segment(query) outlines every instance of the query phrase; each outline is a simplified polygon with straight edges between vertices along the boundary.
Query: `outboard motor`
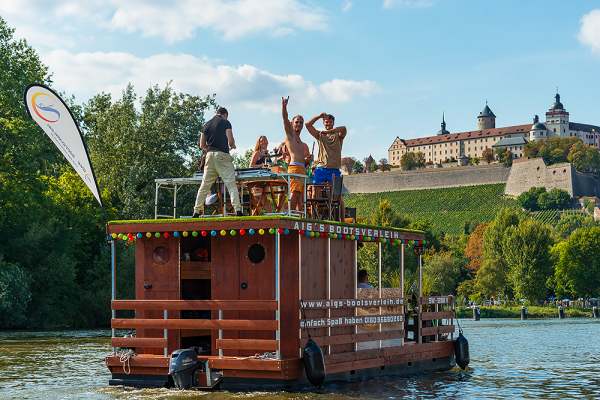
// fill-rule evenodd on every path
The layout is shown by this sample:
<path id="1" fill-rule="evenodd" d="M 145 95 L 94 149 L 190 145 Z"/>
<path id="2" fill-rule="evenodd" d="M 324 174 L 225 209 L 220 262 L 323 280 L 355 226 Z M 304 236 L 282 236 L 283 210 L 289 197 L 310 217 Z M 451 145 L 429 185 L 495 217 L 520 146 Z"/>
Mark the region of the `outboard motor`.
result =
<path id="1" fill-rule="evenodd" d="M 309 337 L 303 352 L 303 360 L 306 373 L 309 382 L 318 389 L 322 386 L 326 375 L 324 359 L 323 353 L 319 346 Z"/>
<path id="2" fill-rule="evenodd" d="M 454 344 L 455 356 L 456 362 L 459 367 L 464 370 L 470 362 L 469 347 L 467 339 L 462 335 L 462 329 L 459 333 L 459 335 Z"/>
<path id="3" fill-rule="evenodd" d="M 172 377 L 177 388 L 181 390 L 186 390 L 198 385 L 197 371 L 200 367 L 201 363 L 197 356 L 196 352 L 192 349 L 178 349 L 173 352 L 170 357 L 169 368 L 168 374 Z"/>

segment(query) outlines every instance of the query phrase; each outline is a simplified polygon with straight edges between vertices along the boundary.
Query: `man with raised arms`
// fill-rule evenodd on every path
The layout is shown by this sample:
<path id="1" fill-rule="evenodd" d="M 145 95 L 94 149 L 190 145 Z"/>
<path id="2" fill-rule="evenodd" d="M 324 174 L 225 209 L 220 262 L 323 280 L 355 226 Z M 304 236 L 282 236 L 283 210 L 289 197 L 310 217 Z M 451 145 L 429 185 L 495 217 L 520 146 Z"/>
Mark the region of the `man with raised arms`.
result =
<path id="1" fill-rule="evenodd" d="M 329 182 L 332 180 L 332 175 L 340 178 L 341 156 L 343 141 L 347 133 L 346 126 L 341 126 L 334 128 L 334 123 L 335 119 L 333 115 L 323 112 L 306 123 L 307 130 L 317 141 L 319 146 L 318 155 L 313 181 L 314 184 Z M 320 131 L 313 127 L 315 122 L 322 118 L 325 130 Z M 340 194 L 340 220 L 344 222 L 344 206 L 342 198 Z"/>
<path id="2" fill-rule="evenodd" d="M 282 114 L 286 138 L 285 144 L 289 153 L 290 159 L 288 166 L 288 172 L 291 173 L 305 175 L 304 165 L 305 165 L 304 144 L 299 137 L 304 124 L 304 120 L 302 116 L 298 115 L 294 117 L 291 123 L 288 118 L 287 106 L 289 99 L 289 95 L 287 99 L 282 98 Z M 304 197 L 304 186 L 301 180 L 293 178 L 290 183 L 290 207 L 294 210 L 303 211 Z"/>

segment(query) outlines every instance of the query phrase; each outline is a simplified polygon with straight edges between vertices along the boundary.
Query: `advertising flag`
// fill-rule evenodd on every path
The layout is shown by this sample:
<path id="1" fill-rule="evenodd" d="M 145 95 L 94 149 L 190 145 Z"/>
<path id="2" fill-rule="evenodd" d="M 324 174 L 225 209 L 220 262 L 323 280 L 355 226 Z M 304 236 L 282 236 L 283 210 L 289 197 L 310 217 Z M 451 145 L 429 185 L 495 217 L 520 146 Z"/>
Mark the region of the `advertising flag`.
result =
<path id="1" fill-rule="evenodd" d="M 97 183 L 83 139 L 81 132 L 70 110 L 61 98 L 47 86 L 39 84 L 31 84 L 26 89 L 24 95 L 25 106 L 29 115 L 44 131 L 67 159 L 101 205 L 103 206 Z"/>

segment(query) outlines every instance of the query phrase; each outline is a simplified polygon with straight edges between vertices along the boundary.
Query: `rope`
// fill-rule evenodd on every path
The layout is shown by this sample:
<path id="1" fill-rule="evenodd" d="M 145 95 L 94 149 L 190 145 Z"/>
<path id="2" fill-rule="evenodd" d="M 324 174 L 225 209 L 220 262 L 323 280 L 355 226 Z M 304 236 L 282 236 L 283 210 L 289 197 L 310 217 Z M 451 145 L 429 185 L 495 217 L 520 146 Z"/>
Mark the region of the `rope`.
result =
<path id="1" fill-rule="evenodd" d="M 266 352 L 262 355 L 261 355 L 258 353 L 257 352 L 254 356 L 242 357 L 235 357 L 233 358 L 239 360 L 256 359 L 276 359 L 276 354 L 271 352 Z"/>
<path id="2" fill-rule="evenodd" d="M 131 357 L 136 355 L 136 354 L 132 349 L 128 349 L 128 350 L 123 352 L 123 350 L 121 350 L 120 362 L 123 363 L 123 369 L 125 374 L 130 374 L 130 365 L 129 361 Z M 127 365 L 128 370 L 126 370 L 125 365 Z"/>

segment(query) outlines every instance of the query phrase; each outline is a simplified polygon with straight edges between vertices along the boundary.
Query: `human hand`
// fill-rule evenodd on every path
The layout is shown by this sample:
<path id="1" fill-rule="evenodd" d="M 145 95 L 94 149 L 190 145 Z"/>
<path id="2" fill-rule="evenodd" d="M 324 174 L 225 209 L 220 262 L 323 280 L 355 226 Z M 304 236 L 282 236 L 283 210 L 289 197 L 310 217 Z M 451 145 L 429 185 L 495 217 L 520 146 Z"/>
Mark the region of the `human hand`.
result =
<path id="1" fill-rule="evenodd" d="M 289 101 L 289 95 L 286 100 L 283 96 L 282 99 L 282 107 L 287 107 L 287 105 Z"/>
<path id="2" fill-rule="evenodd" d="M 319 116 L 319 118 L 323 118 L 324 119 L 328 117 L 328 114 L 326 112 L 322 112 Z"/>

